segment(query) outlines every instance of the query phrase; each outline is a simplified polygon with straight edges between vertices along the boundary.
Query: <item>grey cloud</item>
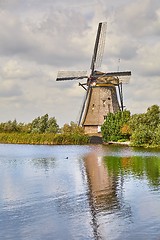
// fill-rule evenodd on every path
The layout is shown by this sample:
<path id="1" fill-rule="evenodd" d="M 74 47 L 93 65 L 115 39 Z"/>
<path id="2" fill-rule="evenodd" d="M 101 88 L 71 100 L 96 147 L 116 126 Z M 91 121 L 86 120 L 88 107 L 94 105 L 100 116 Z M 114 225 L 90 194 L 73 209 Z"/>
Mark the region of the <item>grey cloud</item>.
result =
<path id="1" fill-rule="evenodd" d="M 11 0 L 13 1 L 7 0 L 0 0 L 0 8 L 6 8 L 4 9 L 9 8 L 16 7 L 14 6 L 20 4 L 21 1 L 19 0 Z"/>
<path id="2" fill-rule="evenodd" d="M 155 104 L 159 105 L 160 99 L 159 90 L 160 92 L 160 84 L 156 84 L 150 79 L 144 79 L 143 83 L 141 80 L 143 78 L 139 79 L 132 84 L 128 84 L 128 86 L 124 86 L 123 88 L 124 96 L 124 105 L 130 110 L 132 114 L 137 113 L 142 113 L 147 110 L 148 107 L 154 104 Z"/>
<path id="3" fill-rule="evenodd" d="M 116 40 L 115 41 L 113 40 L 110 44 L 107 50 L 106 50 L 111 56 L 111 57 L 124 59 L 125 60 L 130 60 L 134 59 L 137 55 L 137 51 L 138 49 L 137 45 L 134 40 L 126 38 L 121 37 L 120 39 L 119 37 L 115 35 L 111 37 Z M 109 37 L 111 36 L 107 36 Z"/>
<path id="4" fill-rule="evenodd" d="M 135 68 L 137 72 L 138 73 L 144 76 L 148 76 L 153 77 L 158 76 L 160 75 L 159 60 L 160 50 L 160 46 L 159 42 L 155 42 L 155 44 L 150 44 L 152 43 L 145 44 L 140 46 L 137 52 L 137 56 L 136 61 L 134 65 Z"/>
<path id="5" fill-rule="evenodd" d="M 22 95 L 22 92 L 19 86 L 15 84 L 16 85 L 6 86 L 8 85 L 4 86 L 2 84 L 0 91 L 0 98 L 8 98 L 20 96 Z"/>
<path id="6" fill-rule="evenodd" d="M 4 59 L 0 61 L 0 74 L 3 81 L 6 80 L 17 82 L 21 82 L 21 83 L 25 80 L 31 80 L 35 79 L 35 78 L 40 80 L 44 77 L 45 78 L 47 74 L 43 70 L 40 66 L 35 63 L 26 61 L 19 61 L 21 60 L 14 57 L 12 58 L 4 58 Z"/>
<path id="7" fill-rule="evenodd" d="M 41 22 L 33 24 L 29 23 L 24 23 L 21 21 L 14 15 L 7 12 L 2 13 L 0 17 L 0 34 L 1 40 L 0 47 L 0 51 L 2 55 L 15 56 L 19 56 L 24 59 L 39 62 L 40 64 L 44 64 L 61 65 L 61 61 L 66 59 L 66 66 L 81 62 L 82 57 L 84 62 L 86 59 L 85 53 L 83 51 L 83 47 L 80 52 L 81 46 L 77 46 L 77 42 L 73 40 L 84 37 L 85 32 L 88 28 L 87 24 L 86 27 L 83 19 L 80 15 L 77 19 L 72 11 L 69 19 L 65 15 L 65 11 L 59 12 L 51 12 L 47 15 L 46 19 L 42 19 Z M 76 27 L 80 21 L 83 24 L 79 24 L 79 28 Z M 63 26 L 58 24 L 64 21 Z M 10 21 L 6 21 L 7 18 Z M 69 61 L 67 60 L 69 55 Z M 76 24 L 71 24 L 74 22 Z M 79 44 L 81 45 L 81 41 Z"/>
<path id="8" fill-rule="evenodd" d="M 119 30 L 127 32 L 132 36 L 135 37 L 145 38 L 143 37 L 152 34 L 159 34 L 159 29 L 157 29 L 157 23 L 159 20 L 157 14 L 158 9 L 160 9 L 160 5 L 158 0 L 154 0 L 154 4 L 152 0 L 147 0 L 143 1 L 137 0 L 135 1 L 130 3 L 120 7 L 120 8 L 116 10 L 115 16 L 115 20 L 119 23 Z"/>
<path id="9" fill-rule="evenodd" d="M 8 12 L 2 12 L 0 15 L 0 36 L 1 40 L 0 45 L 0 50 L 1 54 L 8 55 L 16 55 L 24 53 L 26 53 L 32 49 L 33 49 L 35 45 L 33 39 L 32 35 L 28 31 L 25 25 L 23 26 L 19 19 L 10 13 Z M 7 18 L 7 22 L 6 20 Z"/>

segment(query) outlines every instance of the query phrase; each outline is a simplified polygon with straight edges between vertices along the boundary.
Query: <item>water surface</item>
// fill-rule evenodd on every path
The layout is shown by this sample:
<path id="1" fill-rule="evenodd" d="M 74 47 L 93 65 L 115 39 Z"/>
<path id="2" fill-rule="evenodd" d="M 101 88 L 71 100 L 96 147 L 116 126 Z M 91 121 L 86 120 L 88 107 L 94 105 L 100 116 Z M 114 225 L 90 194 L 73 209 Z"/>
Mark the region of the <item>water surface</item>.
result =
<path id="1" fill-rule="evenodd" d="M 97 145 L 85 146 L 46 146 L 24 145 L 6 145 L 0 144 L 0 239 L 17 240 L 23 239 L 28 240 L 32 239 L 37 240 L 44 239 L 48 240 L 53 239 L 59 240 L 74 239 L 105 239 L 109 240 L 116 239 L 160 239 L 160 151 L 156 150 L 147 150 L 140 148 L 136 148 Z"/>

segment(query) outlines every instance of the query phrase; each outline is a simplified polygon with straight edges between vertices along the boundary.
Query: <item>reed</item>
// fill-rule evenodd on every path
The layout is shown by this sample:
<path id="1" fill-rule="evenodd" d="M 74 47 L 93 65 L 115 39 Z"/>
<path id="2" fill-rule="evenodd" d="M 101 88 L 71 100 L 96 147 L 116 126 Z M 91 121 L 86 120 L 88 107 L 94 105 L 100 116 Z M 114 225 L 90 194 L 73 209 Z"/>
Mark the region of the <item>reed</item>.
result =
<path id="1" fill-rule="evenodd" d="M 15 133 L 0 133 L 0 143 L 22 144 L 35 144 L 58 145 L 72 145 L 72 144 L 76 145 L 80 145 L 89 143 L 89 138 L 87 135 L 83 134 L 74 134 L 76 133 L 70 134 L 62 134 L 44 133 L 19 133 L 13 132 Z"/>

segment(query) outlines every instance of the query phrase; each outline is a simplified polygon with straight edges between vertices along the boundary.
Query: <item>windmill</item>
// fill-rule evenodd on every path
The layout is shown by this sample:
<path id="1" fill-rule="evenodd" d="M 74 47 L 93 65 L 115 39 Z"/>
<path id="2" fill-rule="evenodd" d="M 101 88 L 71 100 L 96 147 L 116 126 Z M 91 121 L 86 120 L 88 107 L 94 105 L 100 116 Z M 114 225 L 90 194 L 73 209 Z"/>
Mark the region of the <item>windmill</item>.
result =
<path id="1" fill-rule="evenodd" d="M 101 65 L 102 61 L 105 43 L 107 22 L 101 22 L 98 26 L 97 34 L 91 64 L 91 72 L 89 76 L 87 75 L 87 71 L 59 71 L 56 81 L 76 80 L 87 79 L 86 83 L 80 83 L 79 81 L 79 86 L 83 87 L 86 91 L 86 92 L 79 119 L 79 125 L 83 126 L 87 134 L 95 135 L 99 133 L 102 125 L 108 113 L 112 112 L 113 113 L 124 109 L 123 101 L 123 97 L 122 84 L 124 83 L 128 83 L 131 75 L 131 71 L 125 71 L 109 72 L 105 73 L 97 70 Z"/>

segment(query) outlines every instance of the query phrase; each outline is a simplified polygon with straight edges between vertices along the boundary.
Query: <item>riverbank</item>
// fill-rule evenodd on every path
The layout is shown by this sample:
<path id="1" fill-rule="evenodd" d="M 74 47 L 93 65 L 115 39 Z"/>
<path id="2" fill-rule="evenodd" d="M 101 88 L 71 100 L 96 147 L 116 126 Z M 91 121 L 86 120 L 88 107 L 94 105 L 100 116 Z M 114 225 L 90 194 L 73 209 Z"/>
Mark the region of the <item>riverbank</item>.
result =
<path id="1" fill-rule="evenodd" d="M 108 142 L 103 142 L 104 145 L 118 145 L 132 147 L 136 147 L 151 148 L 155 148 L 160 149 L 160 145 L 155 145 L 145 144 L 141 145 L 137 146 L 139 145 L 135 145 L 130 141 L 122 142 L 118 142 L 110 141 Z"/>
<path id="2" fill-rule="evenodd" d="M 107 143 L 104 144 L 110 145 L 114 144 L 115 145 L 121 145 L 124 146 L 122 145 L 127 146 L 131 146 L 131 142 L 130 141 L 122 142 L 116 142 L 110 141 Z"/>
<path id="3" fill-rule="evenodd" d="M 121 142 L 112 142 L 114 141 L 105 142 L 101 139 L 103 138 L 97 140 L 97 136 L 91 136 L 93 137 L 83 134 L 62 134 L 42 133 L 44 134 L 36 133 L 0 133 L 0 143 L 5 144 L 21 144 L 50 145 L 77 145 L 94 144 L 115 145 L 133 147 L 155 148 L 156 148 L 160 149 L 160 145 L 153 145 L 145 144 L 140 146 L 134 145 L 131 141 Z"/>

